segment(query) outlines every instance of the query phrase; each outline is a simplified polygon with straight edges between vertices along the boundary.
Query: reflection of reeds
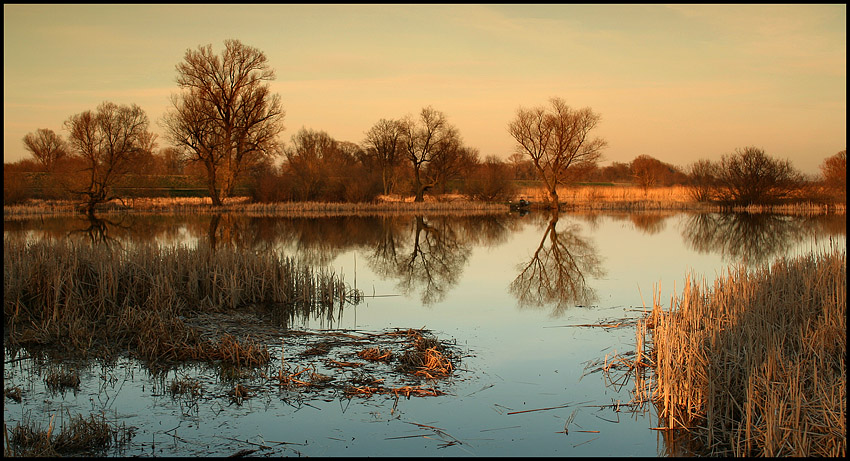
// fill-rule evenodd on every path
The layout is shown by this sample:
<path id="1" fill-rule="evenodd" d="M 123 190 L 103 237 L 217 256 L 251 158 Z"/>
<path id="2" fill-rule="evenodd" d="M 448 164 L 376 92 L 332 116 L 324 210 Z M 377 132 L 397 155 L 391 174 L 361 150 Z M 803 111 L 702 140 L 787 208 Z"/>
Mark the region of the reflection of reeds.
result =
<path id="1" fill-rule="evenodd" d="M 723 278 L 718 278 L 710 291 L 703 285 L 690 281 L 669 311 L 662 311 L 657 299 L 645 324 L 652 332 L 652 352 L 656 378 L 654 398 L 662 425 L 669 428 L 686 428 L 697 442 L 700 452 L 713 456 L 739 455 L 788 456 L 845 456 L 846 449 L 846 255 L 842 249 L 781 260 L 751 272 L 740 266 Z"/>
<path id="2" fill-rule="evenodd" d="M 44 381 L 49 390 L 55 393 L 68 389 L 77 389 L 81 384 L 80 376 L 78 371 L 59 366 L 48 371 L 44 379 Z"/>
<path id="3" fill-rule="evenodd" d="M 315 271 L 292 260 L 272 253 L 241 252 L 228 247 L 212 251 L 208 248 L 166 247 L 144 244 L 113 253 L 108 247 L 81 245 L 66 241 L 25 242 L 17 239 L 4 239 L 4 326 L 9 344 L 49 344 L 80 352 L 130 349 L 140 357 L 151 361 L 198 359 L 223 360 L 237 366 L 250 366 L 266 361 L 268 353 L 251 344 L 235 342 L 204 342 L 196 330 L 188 327 L 181 318 L 195 312 L 212 312 L 252 305 L 263 306 L 285 322 L 293 318 L 332 314 L 335 305 L 342 306 L 356 296 L 336 274 Z"/>

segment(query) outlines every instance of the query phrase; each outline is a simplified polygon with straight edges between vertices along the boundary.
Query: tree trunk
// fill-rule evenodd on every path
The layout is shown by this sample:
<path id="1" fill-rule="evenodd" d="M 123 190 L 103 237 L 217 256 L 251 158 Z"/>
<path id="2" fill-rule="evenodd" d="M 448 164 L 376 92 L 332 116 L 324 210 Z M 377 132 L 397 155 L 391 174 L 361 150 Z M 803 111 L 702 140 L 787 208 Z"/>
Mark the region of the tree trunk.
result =
<path id="1" fill-rule="evenodd" d="M 417 166 L 414 171 L 415 171 L 415 188 L 416 192 L 415 195 L 414 202 L 424 202 L 424 188 L 421 182 L 420 171 Z"/>
<path id="2" fill-rule="evenodd" d="M 556 186 L 549 188 L 549 194 L 550 202 L 549 207 L 555 209 L 553 210 L 558 210 L 559 208 L 559 200 L 557 192 L 557 186 Z"/>
<path id="3" fill-rule="evenodd" d="M 208 182 L 208 189 L 212 202 L 213 206 L 219 207 L 223 205 L 219 192 L 216 186 L 216 173 L 215 166 L 210 163 L 206 164 L 208 175 L 207 174 Z"/>

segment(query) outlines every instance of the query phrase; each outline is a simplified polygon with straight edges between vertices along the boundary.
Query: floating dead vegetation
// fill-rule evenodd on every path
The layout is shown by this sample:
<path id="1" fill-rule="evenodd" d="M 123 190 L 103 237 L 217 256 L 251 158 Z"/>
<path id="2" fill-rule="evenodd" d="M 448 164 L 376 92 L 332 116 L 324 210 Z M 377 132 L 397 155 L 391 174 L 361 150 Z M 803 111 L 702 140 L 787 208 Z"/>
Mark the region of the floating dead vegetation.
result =
<path id="1" fill-rule="evenodd" d="M 440 340 L 430 332 L 423 329 L 395 329 L 380 333 L 372 333 L 336 331 L 292 332 L 284 337 L 283 351 L 290 350 L 289 357 L 296 357 L 301 361 L 313 358 L 314 362 L 303 364 L 288 363 L 286 357 L 282 356 L 280 368 L 267 378 L 279 387 L 302 392 L 318 391 L 330 388 L 341 392 L 344 397 L 370 397 L 374 395 L 383 395 L 396 398 L 435 396 L 446 394 L 435 386 L 438 380 L 450 377 L 461 359 L 453 344 Z M 333 357 L 325 357 L 331 349 L 335 352 Z"/>

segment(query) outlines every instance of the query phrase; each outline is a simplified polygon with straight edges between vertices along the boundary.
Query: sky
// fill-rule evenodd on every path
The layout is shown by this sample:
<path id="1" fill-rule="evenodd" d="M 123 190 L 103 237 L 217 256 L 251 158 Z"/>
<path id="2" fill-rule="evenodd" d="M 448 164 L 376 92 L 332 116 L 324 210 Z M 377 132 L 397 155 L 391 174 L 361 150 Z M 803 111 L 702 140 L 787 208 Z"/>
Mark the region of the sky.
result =
<path id="1" fill-rule="evenodd" d="M 226 39 L 236 39 L 265 53 L 277 76 L 270 86 L 281 98 L 286 113 L 281 141 L 287 142 L 301 127 L 325 132 L 340 141 L 363 142 L 365 132 L 379 120 L 415 115 L 426 105 L 444 112 L 468 146 L 478 149 L 482 159 L 492 154 L 504 160 L 515 151 L 515 142 L 506 128 L 519 109 L 546 105 L 551 97 L 561 97 L 571 108 L 589 107 L 602 118 L 591 134 L 608 141 L 601 166 L 647 155 L 683 168 L 699 159 L 717 160 L 741 147 L 755 146 L 809 174 L 817 174 L 823 160 L 846 148 L 846 4 L 718 5 L 430 4 L 138 5 L 4 5 L 4 163 L 30 158 L 21 141 L 26 134 L 45 127 L 67 137 L 64 121 L 105 101 L 139 105 L 147 114 L 162 148 L 168 144 L 160 123 L 177 89 L 175 68 L 189 50 L 210 44 L 219 55 Z"/>

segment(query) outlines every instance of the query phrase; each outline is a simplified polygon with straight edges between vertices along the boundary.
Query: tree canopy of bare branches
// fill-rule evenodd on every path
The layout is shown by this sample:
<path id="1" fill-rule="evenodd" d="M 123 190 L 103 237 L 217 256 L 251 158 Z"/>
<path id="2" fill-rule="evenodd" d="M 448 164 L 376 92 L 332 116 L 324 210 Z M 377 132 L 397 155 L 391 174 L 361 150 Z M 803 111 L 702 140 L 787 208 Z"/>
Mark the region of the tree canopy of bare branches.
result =
<path id="1" fill-rule="evenodd" d="M 530 157 L 549 195 L 550 207 L 559 208 L 557 187 L 565 183 L 570 169 L 595 164 L 600 160 L 602 150 L 608 143 L 602 138 L 588 139 L 589 134 L 597 125 L 601 117 L 589 108 L 571 109 L 561 98 L 550 98 L 550 107 L 540 106 L 530 109 L 519 108 L 514 120 L 509 123 L 508 130 L 516 141 L 517 152 Z"/>
<path id="2" fill-rule="evenodd" d="M 44 168 L 47 172 L 52 172 L 57 161 L 61 159 L 67 155 L 67 146 L 64 140 L 52 130 L 48 129 L 39 129 L 34 133 L 29 133 L 23 137 L 23 142 L 25 147 L 32 155 Z"/>
<path id="3" fill-rule="evenodd" d="M 75 192 L 85 197 L 85 204 L 88 214 L 92 215 L 96 204 L 111 200 L 114 186 L 119 178 L 133 169 L 137 161 L 146 154 L 145 149 L 151 147 L 154 137 L 148 130 L 149 121 L 144 111 L 137 105 L 126 106 L 104 101 L 95 111 L 87 111 L 71 116 L 64 124 L 69 133 L 69 143 L 72 153 L 83 161 L 86 178 Z"/>
<path id="4" fill-rule="evenodd" d="M 402 144 L 406 158 L 410 161 L 414 171 L 414 180 L 415 196 L 414 201 L 419 202 L 424 201 L 424 192 L 436 184 L 438 178 L 427 173 L 429 173 L 424 167 L 428 164 L 434 162 L 443 162 L 447 160 L 440 158 L 456 155 L 461 145 L 460 137 L 457 129 L 449 123 L 444 113 L 429 106 L 422 109 L 418 119 L 407 116 L 402 121 Z"/>
<path id="5" fill-rule="evenodd" d="M 274 71 L 268 66 L 266 54 L 257 49 L 243 44 L 237 40 L 225 40 L 225 49 L 221 56 L 214 54 L 211 45 L 202 46 L 195 50 L 187 50 L 183 62 L 177 64 L 177 83 L 182 93 L 172 96 L 172 109 L 164 118 L 163 123 L 171 141 L 180 148 L 188 152 L 193 160 L 202 163 L 206 169 L 208 189 L 214 205 L 221 205 L 224 199 L 231 195 L 238 180 L 251 165 L 265 158 L 279 155 L 278 135 L 282 132 L 284 115 L 279 96 L 271 94 L 269 82 L 275 78 Z"/>
<path id="6" fill-rule="evenodd" d="M 393 193 L 396 177 L 394 172 L 402 159 L 402 149 L 401 142 L 403 126 L 399 120 L 381 119 L 367 131 L 363 143 L 366 150 L 374 159 L 381 171 L 383 190 L 384 195 Z"/>
<path id="7" fill-rule="evenodd" d="M 836 154 L 824 160 L 820 167 L 824 179 L 825 185 L 846 200 L 846 150 L 842 150 Z"/>
<path id="8" fill-rule="evenodd" d="M 754 147 L 737 148 L 734 153 L 722 156 L 718 172 L 718 197 L 721 202 L 737 205 L 766 204 L 774 204 L 790 197 L 791 193 L 802 183 L 803 177 L 791 164 L 788 160 L 777 160 L 766 155 L 764 150 Z"/>

